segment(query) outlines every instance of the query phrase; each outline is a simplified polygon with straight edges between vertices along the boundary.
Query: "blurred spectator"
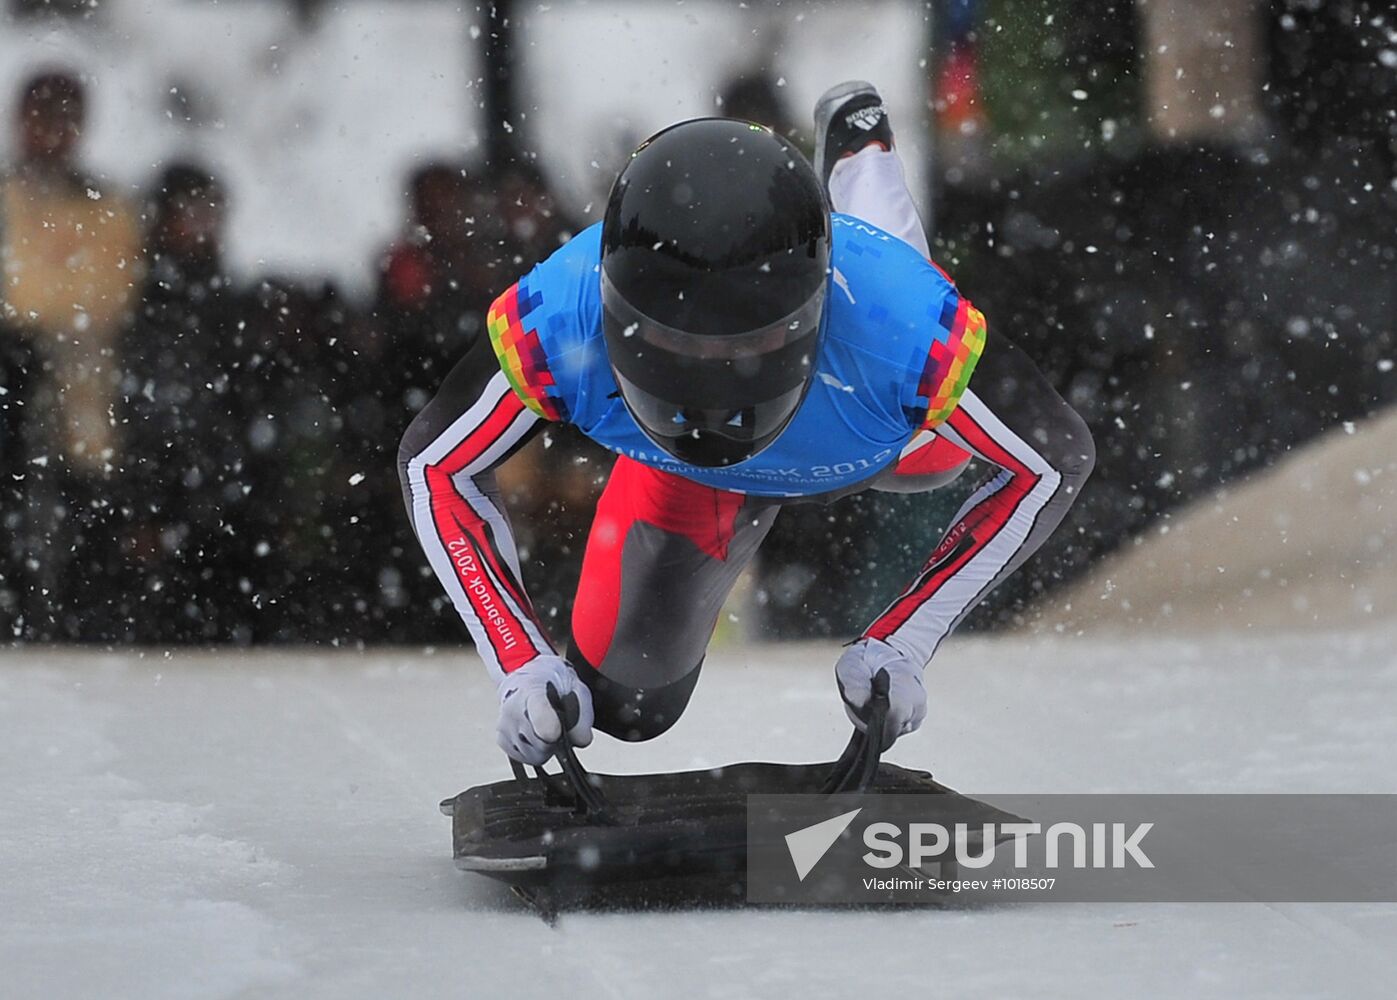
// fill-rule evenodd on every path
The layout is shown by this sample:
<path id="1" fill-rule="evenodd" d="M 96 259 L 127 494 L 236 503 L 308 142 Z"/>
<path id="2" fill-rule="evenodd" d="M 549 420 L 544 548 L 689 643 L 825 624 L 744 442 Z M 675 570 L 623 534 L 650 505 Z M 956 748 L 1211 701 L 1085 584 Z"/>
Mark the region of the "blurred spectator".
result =
<path id="1" fill-rule="evenodd" d="M 986 122 L 981 87 L 979 36 L 983 12 L 981 0 L 941 0 L 937 9 L 937 45 L 934 54 L 936 65 L 932 95 L 937 129 L 938 159 L 943 169 L 959 180 L 984 172 L 988 168 Z"/>
<path id="2" fill-rule="evenodd" d="M 498 238 L 497 268 L 507 275 L 512 267 L 520 275 L 548 256 L 571 237 L 580 227 L 561 212 L 543 176 L 530 161 L 515 160 L 496 169 L 492 175 L 494 186 L 493 205 L 487 206 L 495 217 L 494 230 Z"/>
<path id="3" fill-rule="evenodd" d="M 227 549 L 228 574 L 238 588 L 241 619 L 254 641 L 303 641 L 321 638 L 325 629 L 346 623 L 333 620 L 329 606 L 343 598 L 352 583 L 336 574 L 346 563 L 338 557 L 340 526 L 333 499 L 349 486 L 338 461 L 344 423 L 336 404 L 352 347 L 346 333 L 351 319 L 334 286 L 306 287 L 279 278 L 260 281 L 247 306 L 245 327 L 235 341 L 239 354 L 232 371 L 241 405 L 241 436 L 247 451 L 242 478 L 247 504 L 238 536 Z"/>
<path id="4" fill-rule="evenodd" d="M 494 279 L 491 269 L 491 241 L 481 238 L 480 228 L 489 218 L 490 203 L 476 181 L 469 179 L 463 167 L 436 161 L 415 171 L 409 183 L 409 218 L 403 235 L 384 255 L 374 312 L 377 324 L 397 358 L 412 358 L 409 384 L 426 392 L 420 407 L 457 357 L 463 353 L 482 329 Z"/>
<path id="5" fill-rule="evenodd" d="M 56 72 L 35 77 L 25 86 L 19 108 L 19 162 L 0 184 L 0 267 L 3 271 L 3 307 L 9 321 L 33 340 L 53 376 L 61 409 L 59 429 L 65 455 L 70 465 L 90 473 L 101 472 L 114 444 L 108 413 L 114 383 L 111 350 L 115 335 L 131 309 L 140 274 L 140 244 L 135 215 L 124 201 L 104 191 L 81 172 L 75 157 L 84 119 L 84 89 L 76 77 Z"/>
<path id="6" fill-rule="evenodd" d="M 84 121 L 84 89 L 78 78 L 65 72 L 47 72 L 31 78 L 22 89 L 17 118 L 19 159 L 0 184 L 0 310 L 8 327 L 26 340 L 39 370 L 29 419 L 43 427 L 45 445 L 31 459 L 32 478 L 25 485 L 30 512 L 43 511 L 42 517 L 29 517 L 28 533 L 44 539 L 43 577 L 37 581 L 49 594 L 36 608 L 50 623 L 31 622 L 42 634 L 77 635 L 83 598 L 65 599 L 84 590 L 90 574 L 104 575 L 112 556 L 107 525 L 111 507 L 102 484 L 118 446 L 111 416 L 117 372 L 113 359 L 113 343 L 132 306 L 142 270 L 139 237 L 134 211 L 82 172 L 75 156 Z M 58 622 L 53 611 L 71 603 L 73 607 Z M 25 544 L 36 553 L 42 543 L 30 536 Z"/>
<path id="7" fill-rule="evenodd" d="M 796 138 L 797 128 L 779 91 L 776 83 L 768 72 L 759 71 L 748 74 L 737 75 L 724 85 L 719 94 L 719 110 L 722 116 L 750 121 L 766 125 L 780 134 Z"/>
<path id="8" fill-rule="evenodd" d="M 138 313 L 121 338 L 120 422 L 125 440 L 121 455 L 123 553 L 136 574 L 118 600 L 125 605 L 126 634 L 139 641 L 207 641 L 238 637 L 219 616 L 236 607 L 236 580 L 228 579 L 226 551 L 239 542 L 235 528 L 244 505 L 243 481 L 245 445 L 234 380 L 239 360 L 234 353 L 245 306 L 223 269 L 222 252 L 226 196 L 217 180 L 198 166 L 179 164 L 167 167 L 151 195 L 147 239 L 150 262 Z"/>
<path id="9" fill-rule="evenodd" d="M 347 474 L 365 477 L 346 498 L 354 507 L 355 529 L 365 534 L 375 555 L 355 566 L 362 591 L 376 595 L 375 608 L 383 612 L 382 634 L 419 643 L 459 638 L 446 617 L 435 613 L 445 607 L 443 595 L 410 534 L 393 470 L 395 445 L 411 419 L 431 397 L 457 359 L 484 333 L 486 311 L 501 280 L 496 265 L 503 226 L 494 213 L 494 195 L 460 165 L 436 160 L 412 172 L 407 187 L 408 216 L 401 236 L 381 257 L 379 285 L 368 321 L 356 325 L 357 353 L 356 374 L 342 383 L 341 411 L 354 430 L 345 437 L 356 468 Z"/>

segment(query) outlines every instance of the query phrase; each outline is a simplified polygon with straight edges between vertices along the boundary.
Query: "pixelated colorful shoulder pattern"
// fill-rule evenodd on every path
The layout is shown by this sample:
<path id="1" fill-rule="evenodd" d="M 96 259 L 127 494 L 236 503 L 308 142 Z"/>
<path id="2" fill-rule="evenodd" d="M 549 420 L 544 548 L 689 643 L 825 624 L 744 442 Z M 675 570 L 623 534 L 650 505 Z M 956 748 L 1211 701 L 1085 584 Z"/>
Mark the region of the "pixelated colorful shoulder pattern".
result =
<path id="1" fill-rule="evenodd" d="M 487 327 L 491 343 L 511 387 L 529 409 L 545 419 L 552 421 L 566 421 L 568 417 L 567 406 L 548 366 L 547 355 L 538 335 L 537 322 L 545 314 L 540 311 L 543 300 L 542 292 L 528 288 L 527 279 L 522 279 L 497 298 L 488 310 Z M 530 316 L 536 316 L 535 323 L 530 323 Z"/>
<path id="2" fill-rule="evenodd" d="M 955 411 L 986 344 L 986 323 L 984 317 L 969 301 L 953 291 L 944 298 L 936 322 L 936 330 L 919 384 L 918 399 L 919 407 L 924 400 L 926 408 L 922 428 L 931 429 L 943 423 Z"/>

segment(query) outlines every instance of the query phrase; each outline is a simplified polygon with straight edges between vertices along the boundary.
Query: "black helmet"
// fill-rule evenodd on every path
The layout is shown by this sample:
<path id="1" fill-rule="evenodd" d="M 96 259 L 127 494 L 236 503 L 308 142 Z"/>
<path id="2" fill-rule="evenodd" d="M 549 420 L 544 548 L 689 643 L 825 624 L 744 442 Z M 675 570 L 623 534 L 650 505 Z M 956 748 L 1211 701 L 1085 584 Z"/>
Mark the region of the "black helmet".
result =
<path id="1" fill-rule="evenodd" d="M 728 119 L 698 119 L 671 126 L 646 141 L 632 156 L 615 183 L 605 213 L 602 232 L 601 292 L 606 349 L 623 401 L 640 427 L 658 446 L 688 464 L 712 467 L 738 463 L 767 447 L 790 422 L 810 385 L 820 338 L 830 243 L 829 210 L 813 168 L 792 144 L 764 126 Z"/>

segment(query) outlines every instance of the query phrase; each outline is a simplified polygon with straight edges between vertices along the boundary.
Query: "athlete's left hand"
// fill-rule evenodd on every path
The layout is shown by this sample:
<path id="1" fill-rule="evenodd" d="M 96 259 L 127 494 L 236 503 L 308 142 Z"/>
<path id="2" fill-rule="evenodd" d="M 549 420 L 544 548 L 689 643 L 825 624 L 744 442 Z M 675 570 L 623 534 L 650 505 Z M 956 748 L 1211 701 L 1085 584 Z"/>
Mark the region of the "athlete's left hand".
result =
<path id="1" fill-rule="evenodd" d="M 836 678 L 846 713 L 860 732 L 867 728 L 862 716 L 872 695 L 872 679 L 881 668 L 889 674 L 889 709 L 884 730 L 884 751 L 899 737 L 915 731 L 924 720 L 927 709 L 927 698 L 923 680 L 923 665 L 881 640 L 865 637 L 850 645 L 841 656 L 835 667 Z"/>

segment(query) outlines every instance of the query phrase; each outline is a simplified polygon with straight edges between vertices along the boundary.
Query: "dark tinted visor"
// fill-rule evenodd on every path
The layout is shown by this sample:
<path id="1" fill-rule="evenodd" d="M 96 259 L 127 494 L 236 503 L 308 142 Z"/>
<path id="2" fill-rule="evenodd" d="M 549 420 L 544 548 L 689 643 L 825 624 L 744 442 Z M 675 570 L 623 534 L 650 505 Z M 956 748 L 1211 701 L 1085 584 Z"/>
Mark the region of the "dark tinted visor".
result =
<path id="1" fill-rule="evenodd" d="M 638 313 L 602 273 L 601 286 L 605 334 L 610 365 L 629 383 L 656 399 L 687 410 L 735 411 L 773 400 L 806 383 L 811 376 L 823 312 L 824 286 L 819 287 L 799 307 L 775 322 L 752 330 L 736 330 L 730 334 L 695 334 L 670 327 Z M 721 313 L 724 304 L 715 301 L 710 307 Z M 629 391 L 622 387 L 629 402 Z"/>

